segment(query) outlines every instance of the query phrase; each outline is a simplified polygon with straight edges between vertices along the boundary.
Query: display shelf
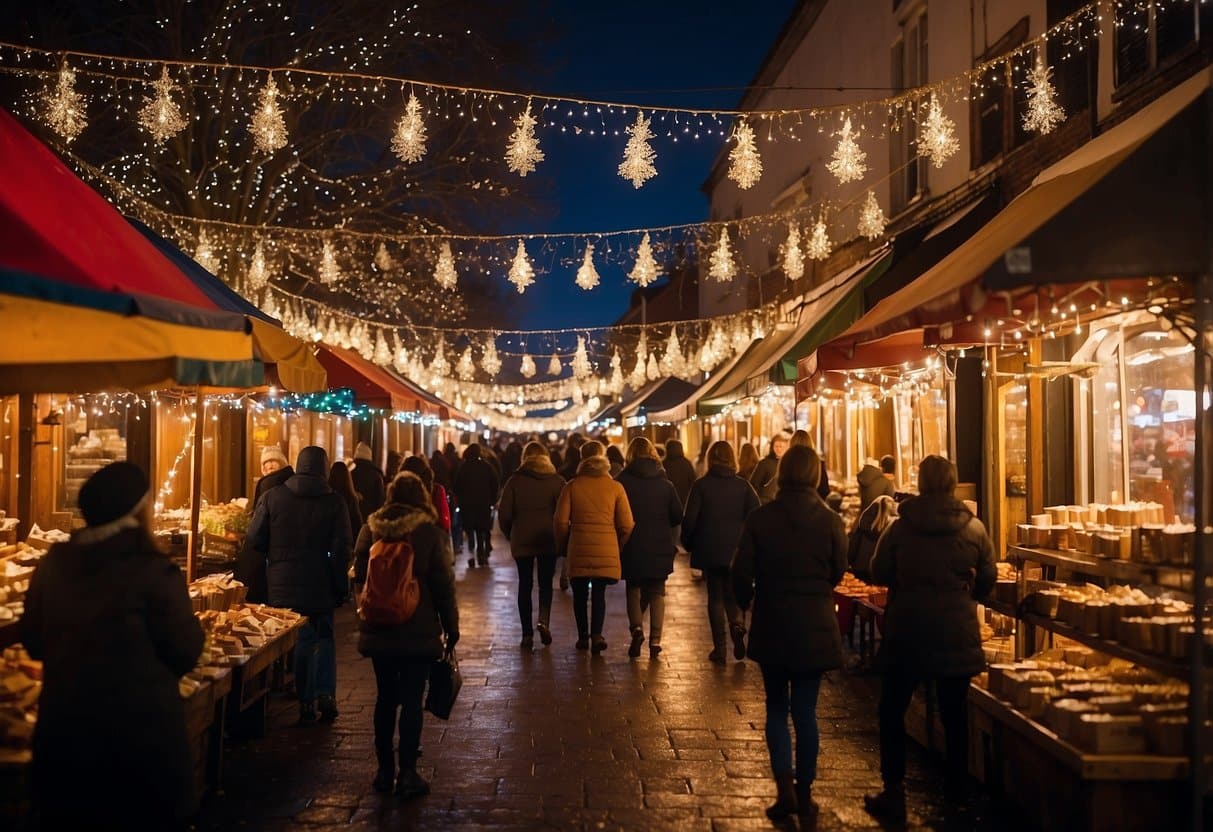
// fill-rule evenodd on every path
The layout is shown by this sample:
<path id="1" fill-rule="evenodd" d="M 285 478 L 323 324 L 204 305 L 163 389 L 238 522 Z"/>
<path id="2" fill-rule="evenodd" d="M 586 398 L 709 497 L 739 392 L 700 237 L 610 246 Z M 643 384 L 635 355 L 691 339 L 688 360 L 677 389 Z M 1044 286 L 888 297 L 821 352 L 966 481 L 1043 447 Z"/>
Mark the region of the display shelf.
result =
<path id="1" fill-rule="evenodd" d="M 1008 555 L 1012 559 L 1062 567 L 1087 574 L 1111 578 L 1116 580 L 1154 583 L 1159 573 L 1173 573 L 1190 576 L 1194 571 L 1190 568 L 1102 558 L 1078 552 L 1020 546 L 1009 548 Z"/>
<path id="2" fill-rule="evenodd" d="M 1149 669 L 1180 680 L 1188 680 L 1190 673 L 1190 664 L 1185 660 L 1177 660 L 1124 647 L 1117 642 L 1086 633 L 1068 624 L 1035 614 L 1024 614 L 1019 619 L 1025 623 L 1071 639 L 1104 654 L 1129 661 Z"/>
<path id="3" fill-rule="evenodd" d="M 1019 617 L 1015 605 L 996 599 L 991 596 L 978 603 L 993 611 L 1002 615 L 1014 618 Z"/>
<path id="4" fill-rule="evenodd" d="M 1090 754 L 1064 740 L 1042 725 L 977 685 L 971 685 L 969 699 L 973 705 L 1008 727 L 1063 764 L 1085 780 L 1112 780 L 1131 781 L 1154 780 L 1182 780 L 1188 776 L 1188 758 L 1146 754 Z"/>

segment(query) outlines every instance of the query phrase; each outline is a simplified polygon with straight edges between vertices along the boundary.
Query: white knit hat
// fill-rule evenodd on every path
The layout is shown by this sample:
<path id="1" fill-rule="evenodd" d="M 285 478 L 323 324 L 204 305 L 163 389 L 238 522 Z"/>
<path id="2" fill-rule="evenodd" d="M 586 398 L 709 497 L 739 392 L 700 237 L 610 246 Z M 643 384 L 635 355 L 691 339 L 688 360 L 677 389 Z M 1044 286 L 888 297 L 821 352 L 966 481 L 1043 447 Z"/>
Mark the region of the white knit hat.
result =
<path id="1" fill-rule="evenodd" d="M 267 461 L 273 460 L 277 461 L 284 467 L 289 465 L 287 458 L 279 445 L 275 443 L 263 447 L 261 451 L 260 461 L 263 466 Z"/>
<path id="2" fill-rule="evenodd" d="M 371 448 L 364 442 L 359 442 L 356 447 L 354 455 L 354 460 L 359 460 L 372 461 L 373 457 Z"/>

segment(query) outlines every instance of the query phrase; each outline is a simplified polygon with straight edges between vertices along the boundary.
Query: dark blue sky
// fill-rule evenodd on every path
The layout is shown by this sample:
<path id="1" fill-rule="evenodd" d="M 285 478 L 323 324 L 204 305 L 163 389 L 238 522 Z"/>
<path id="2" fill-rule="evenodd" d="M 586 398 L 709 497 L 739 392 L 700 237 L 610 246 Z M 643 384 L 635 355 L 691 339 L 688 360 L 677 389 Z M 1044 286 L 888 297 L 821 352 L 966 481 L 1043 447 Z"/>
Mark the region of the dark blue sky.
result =
<path id="1" fill-rule="evenodd" d="M 556 69 L 535 80 L 536 88 L 573 96 L 653 105 L 734 108 L 797 2 L 793 0 L 757 0 L 745 3 L 718 3 L 687 0 L 619 0 L 615 2 L 553 2 L 562 35 L 547 51 Z M 538 170 L 546 177 L 541 217 L 522 215 L 502 221 L 504 231 L 580 232 L 695 222 L 707 217 L 707 201 L 700 189 L 723 142 L 720 137 L 673 142 L 661 135 L 654 142 L 658 175 L 638 190 L 616 173 L 626 138 L 576 137 L 548 129 L 538 134 L 546 159 Z M 574 267 L 544 262 L 533 256 L 538 270 L 549 270 L 516 302 L 515 326 L 528 329 L 607 325 L 625 312 L 633 285 L 626 281 L 625 269 L 597 263 L 603 284 L 589 294 L 573 285 Z M 675 89 L 732 88 L 717 92 L 668 92 Z"/>

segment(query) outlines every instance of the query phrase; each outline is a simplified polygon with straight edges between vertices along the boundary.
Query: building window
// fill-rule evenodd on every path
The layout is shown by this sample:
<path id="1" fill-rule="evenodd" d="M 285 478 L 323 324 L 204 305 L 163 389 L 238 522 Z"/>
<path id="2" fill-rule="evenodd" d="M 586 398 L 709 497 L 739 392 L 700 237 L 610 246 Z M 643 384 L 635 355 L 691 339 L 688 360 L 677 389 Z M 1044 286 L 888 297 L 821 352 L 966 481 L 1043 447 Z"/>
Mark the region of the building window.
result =
<path id="1" fill-rule="evenodd" d="M 1091 74 L 1095 69 L 1095 59 L 1100 52 L 1096 43 L 1089 43 L 1080 50 L 1066 37 L 1049 39 L 1047 46 L 1047 61 L 1053 72 L 1053 80 L 1058 102 L 1069 116 L 1090 108 Z M 1050 29 L 1064 19 L 1083 8 L 1088 0 L 1047 0 L 1047 24 Z"/>
<path id="2" fill-rule="evenodd" d="M 895 117 L 896 121 L 892 126 L 895 132 L 890 144 L 890 162 L 893 173 L 891 185 L 892 207 L 893 213 L 898 213 L 927 190 L 927 160 L 917 157 L 917 126 L 912 112 L 903 112 Z M 924 85 L 928 79 L 928 20 L 925 4 L 910 14 L 900 26 L 900 36 L 893 46 L 891 56 L 891 71 L 893 87 L 899 90 L 911 89 Z"/>
<path id="3" fill-rule="evenodd" d="M 971 164 L 975 168 L 985 164 L 1026 141 L 1030 137 L 1023 127 L 1023 115 L 1026 104 L 1024 82 L 1034 60 L 1034 56 L 1022 53 L 1009 61 L 1000 61 L 988 69 L 981 78 L 972 95 L 973 126 Z M 977 60 L 979 64 L 993 60 L 1009 53 L 1024 43 L 1028 35 L 1029 21 L 1025 16 Z"/>
<path id="4" fill-rule="evenodd" d="M 1213 2 L 1209 0 L 1166 0 L 1145 5 L 1118 6 L 1115 11 L 1115 81 L 1117 87 L 1140 78 L 1184 52 L 1196 42 L 1213 39 Z"/>

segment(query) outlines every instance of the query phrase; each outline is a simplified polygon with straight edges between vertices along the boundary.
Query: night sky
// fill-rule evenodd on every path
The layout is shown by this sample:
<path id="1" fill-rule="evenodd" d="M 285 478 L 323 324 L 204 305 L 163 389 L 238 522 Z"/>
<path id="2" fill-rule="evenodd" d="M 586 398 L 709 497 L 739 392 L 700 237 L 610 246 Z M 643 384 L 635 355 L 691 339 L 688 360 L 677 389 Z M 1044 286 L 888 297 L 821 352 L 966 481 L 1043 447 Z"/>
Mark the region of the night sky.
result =
<path id="1" fill-rule="evenodd" d="M 563 34 L 549 47 L 551 69 L 535 79 L 536 89 L 580 97 L 669 106 L 734 108 L 797 2 L 793 0 L 761 0 L 745 3 L 707 3 L 690 0 L 619 0 L 615 2 L 566 2 L 553 4 Z M 506 233 L 530 231 L 563 232 L 595 231 L 700 221 L 707 218 L 707 199 L 700 189 L 724 140 L 719 137 L 673 143 L 656 129 L 657 175 L 638 190 L 616 173 L 627 137 L 562 136 L 558 130 L 543 130 L 538 135 L 547 160 L 538 168 L 545 176 L 542 215 L 505 218 L 500 222 Z M 597 263 L 603 284 L 589 294 L 574 285 L 575 268 L 559 265 L 550 273 L 540 275 L 514 310 L 515 327 L 531 329 L 605 325 L 625 312 L 633 285 L 626 281 L 626 268 Z M 705 88 L 729 88 L 712 92 L 671 92 Z"/>

